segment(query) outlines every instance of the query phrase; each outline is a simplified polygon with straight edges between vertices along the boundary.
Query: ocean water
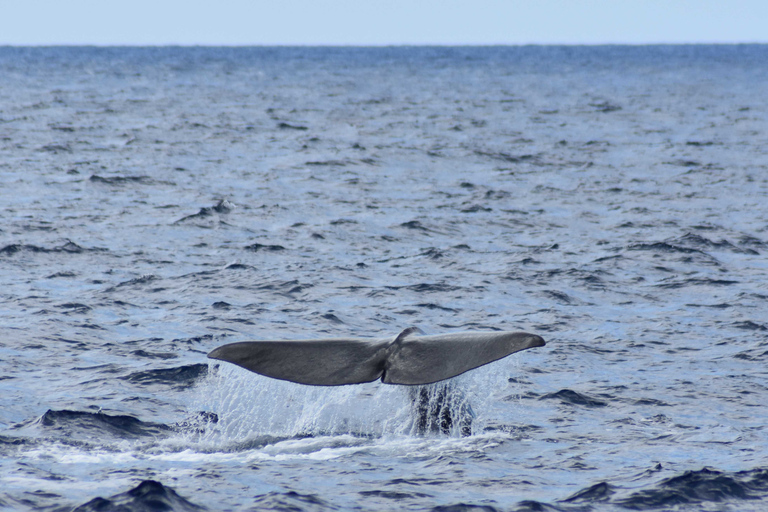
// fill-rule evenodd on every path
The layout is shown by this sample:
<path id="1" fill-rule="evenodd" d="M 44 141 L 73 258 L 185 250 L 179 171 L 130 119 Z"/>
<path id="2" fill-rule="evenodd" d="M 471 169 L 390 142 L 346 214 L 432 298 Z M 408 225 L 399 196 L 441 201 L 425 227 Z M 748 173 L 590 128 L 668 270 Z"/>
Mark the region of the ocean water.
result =
<path id="1" fill-rule="evenodd" d="M 768 46 L 397 48 L 0 48 L 0 509 L 17 510 L 576 511 L 651 510 L 768 511 Z M 408 388 L 377 383 L 339 387 L 310 387 L 269 379 L 205 357 L 212 348 L 234 341 L 394 335 L 411 325 L 431 334 L 460 331 L 523 330 L 543 335 L 548 345 L 511 356 L 453 379 L 476 413 L 472 434 L 415 434 Z"/>

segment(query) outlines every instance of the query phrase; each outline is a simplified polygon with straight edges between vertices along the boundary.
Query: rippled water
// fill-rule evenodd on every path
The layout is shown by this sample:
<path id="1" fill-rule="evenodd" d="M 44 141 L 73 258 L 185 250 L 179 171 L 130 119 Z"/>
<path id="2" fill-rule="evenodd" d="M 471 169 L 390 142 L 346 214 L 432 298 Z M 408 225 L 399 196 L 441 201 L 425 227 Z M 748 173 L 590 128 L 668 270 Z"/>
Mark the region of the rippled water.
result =
<path id="1" fill-rule="evenodd" d="M 2 508 L 44 510 L 141 510 L 164 505 L 176 510 L 671 510 L 764 510 L 768 492 L 768 269 L 767 46 L 659 47 L 396 48 L 154 48 L 0 48 L 0 493 Z M 548 346 L 517 354 L 455 379 L 477 413 L 472 435 L 413 435 L 408 389 L 376 383 L 338 388 L 307 387 L 263 378 L 226 364 L 209 366 L 206 353 L 220 344 L 241 340 L 394 335 L 412 324 L 429 333 L 474 330 L 526 330 L 544 336 Z"/>

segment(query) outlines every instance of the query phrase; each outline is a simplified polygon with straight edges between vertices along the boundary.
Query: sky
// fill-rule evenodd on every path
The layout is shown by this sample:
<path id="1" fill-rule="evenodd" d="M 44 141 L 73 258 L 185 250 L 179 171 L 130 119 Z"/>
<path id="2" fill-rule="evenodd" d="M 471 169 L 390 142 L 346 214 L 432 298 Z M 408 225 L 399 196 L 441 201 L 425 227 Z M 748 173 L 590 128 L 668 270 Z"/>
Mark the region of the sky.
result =
<path id="1" fill-rule="evenodd" d="M 0 45 L 410 45 L 633 44 L 680 43 L 768 43 L 768 0 L 215 0 L 0 0 Z"/>

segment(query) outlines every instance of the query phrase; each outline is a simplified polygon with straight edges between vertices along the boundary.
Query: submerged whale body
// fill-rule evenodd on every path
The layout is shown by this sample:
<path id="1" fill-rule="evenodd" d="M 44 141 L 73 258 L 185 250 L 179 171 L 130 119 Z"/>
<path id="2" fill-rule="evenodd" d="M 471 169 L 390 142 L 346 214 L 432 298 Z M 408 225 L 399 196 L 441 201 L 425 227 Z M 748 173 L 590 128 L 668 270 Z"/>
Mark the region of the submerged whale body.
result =
<path id="1" fill-rule="evenodd" d="M 457 387 L 448 382 L 440 382 L 435 384 L 422 386 L 413 386 L 409 389 L 411 397 L 414 422 L 413 426 L 416 433 L 423 435 L 430 433 L 439 433 L 449 434 L 454 426 L 462 436 L 469 436 L 472 432 L 472 424 L 475 414 L 466 397 Z"/>
<path id="2" fill-rule="evenodd" d="M 471 426 L 474 413 L 461 392 L 449 382 L 441 382 L 520 351 L 546 345 L 540 336 L 523 332 L 467 332 L 438 335 L 422 335 L 418 328 L 410 327 L 394 337 L 382 338 L 336 338 L 317 340 L 275 341 L 253 341 L 228 344 L 217 348 L 208 354 L 209 358 L 229 362 L 261 375 L 302 384 L 320 386 L 336 386 L 371 382 L 379 379 L 384 383 L 410 386 L 416 432 L 423 434 L 430 432 L 448 433 L 455 427 L 463 436 L 471 435 Z"/>
<path id="3" fill-rule="evenodd" d="M 523 350 L 546 345 L 540 336 L 523 332 L 467 332 L 437 335 L 417 335 L 419 329 L 410 327 L 393 338 L 336 338 L 317 340 L 275 341 L 251 341 L 228 344 L 217 348 L 208 354 L 209 358 L 230 362 L 253 372 L 270 377 L 307 385 L 332 386 L 365 383 L 381 379 L 382 383 L 406 385 L 425 385 L 445 380 Z"/>

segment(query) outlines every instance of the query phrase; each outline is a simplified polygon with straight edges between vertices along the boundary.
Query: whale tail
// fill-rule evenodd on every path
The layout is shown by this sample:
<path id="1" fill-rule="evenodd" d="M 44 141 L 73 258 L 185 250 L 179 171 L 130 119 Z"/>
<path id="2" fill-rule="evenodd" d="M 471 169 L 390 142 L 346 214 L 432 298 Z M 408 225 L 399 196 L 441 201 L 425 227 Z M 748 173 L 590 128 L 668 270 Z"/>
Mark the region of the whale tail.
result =
<path id="1" fill-rule="evenodd" d="M 229 362 L 261 375 L 307 385 L 332 386 L 370 382 L 379 379 L 386 384 L 415 385 L 429 384 L 451 378 L 519 351 L 546 345 L 540 336 L 523 332 L 469 332 L 419 336 L 417 328 L 408 328 L 393 338 L 335 338 L 319 340 L 275 341 L 253 341 L 228 344 L 217 348 L 208 354 L 209 358 Z"/>

